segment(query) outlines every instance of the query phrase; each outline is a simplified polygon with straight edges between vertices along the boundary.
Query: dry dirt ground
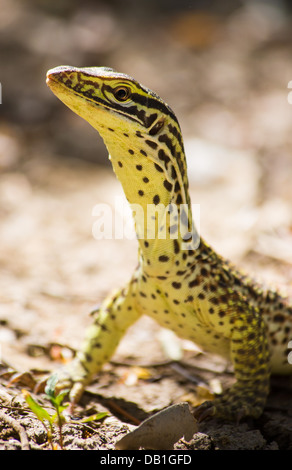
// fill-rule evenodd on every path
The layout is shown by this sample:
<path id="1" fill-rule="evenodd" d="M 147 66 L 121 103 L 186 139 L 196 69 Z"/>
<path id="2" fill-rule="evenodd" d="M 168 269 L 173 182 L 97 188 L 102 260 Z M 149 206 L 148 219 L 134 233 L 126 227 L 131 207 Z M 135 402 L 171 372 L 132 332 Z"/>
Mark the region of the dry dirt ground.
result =
<path id="1" fill-rule="evenodd" d="M 255 277 L 292 294 L 292 184 L 292 105 L 287 102 L 287 84 L 292 78 L 291 55 L 291 18 L 257 1 L 220 18 L 212 12 L 171 11 L 158 17 L 150 36 L 145 15 L 158 2 L 147 2 L 146 11 L 132 18 L 118 8 L 119 2 L 82 2 L 82 8 L 71 2 L 45 2 L 1 0 L 0 35 L 1 81 L 3 87 L 0 130 L 0 449 L 50 449 L 46 431 L 27 405 L 22 390 L 26 390 L 52 414 L 52 407 L 47 397 L 34 392 L 36 384 L 71 358 L 82 340 L 85 328 L 90 322 L 90 311 L 113 289 L 122 285 L 137 264 L 137 245 L 135 239 L 95 239 L 92 232 L 95 220 L 93 209 L 97 203 L 107 203 L 113 208 L 122 191 L 109 166 L 98 164 L 106 159 L 104 147 L 94 132 L 51 96 L 44 83 L 45 70 L 65 62 L 75 65 L 107 65 L 131 74 L 166 98 L 178 115 L 185 137 L 192 201 L 200 206 L 199 222 L 202 235 L 217 251 L 248 271 Z M 148 416 L 174 403 L 185 401 L 192 407 L 221 390 L 233 380 L 230 366 L 219 359 L 202 354 L 190 343 L 178 340 L 146 318 L 141 318 L 126 334 L 111 361 L 87 390 L 75 411 L 74 420 L 63 426 L 62 436 L 64 449 L 114 449 L 116 441 Z M 191 442 L 178 441 L 177 449 L 292 450 L 291 378 L 275 377 L 272 382 L 272 391 L 262 418 L 237 425 L 210 420 L 203 422 Z M 83 423 L 80 419 L 104 411 L 109 413 L 102 420 Z M 54 445 L 60 449 L 60 437 L 56 428 L 53 437 Z M 127 1 L 131 8 L 138 2 Z"/>

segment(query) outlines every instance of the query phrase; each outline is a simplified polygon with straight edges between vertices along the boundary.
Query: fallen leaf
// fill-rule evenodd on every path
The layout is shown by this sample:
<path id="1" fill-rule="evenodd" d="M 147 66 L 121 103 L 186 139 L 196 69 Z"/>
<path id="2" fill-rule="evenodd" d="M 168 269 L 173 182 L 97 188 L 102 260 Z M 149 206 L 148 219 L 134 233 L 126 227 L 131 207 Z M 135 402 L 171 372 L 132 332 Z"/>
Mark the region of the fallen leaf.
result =
<path id="1" fill-rule="evenodd" d="M 16 373 L 11 377 L 9 382 L 7 386 L 9 387 L 16 383 L 21 384 L 27 386 L 32 390 L 33 390 L 36 384 L 36 381 L 32 373 L 28 372 L 24 372 L 22 373 Z"/>
<path id="2" fill-rule="evenodd" d="M 190 412 L 188 404 L 185 402 L 173 405 L 157 413 L 144 421 L 135 429 L 120 439 L 116 444 L 116 449 L 121 450 L 137 450 L 140 448 L 158 450 L 172 450 L 175 443 L 180 439 L 184 437 L 187 442 L 191 440 L 193 436 L 198 430 L 195 418 Z"/>

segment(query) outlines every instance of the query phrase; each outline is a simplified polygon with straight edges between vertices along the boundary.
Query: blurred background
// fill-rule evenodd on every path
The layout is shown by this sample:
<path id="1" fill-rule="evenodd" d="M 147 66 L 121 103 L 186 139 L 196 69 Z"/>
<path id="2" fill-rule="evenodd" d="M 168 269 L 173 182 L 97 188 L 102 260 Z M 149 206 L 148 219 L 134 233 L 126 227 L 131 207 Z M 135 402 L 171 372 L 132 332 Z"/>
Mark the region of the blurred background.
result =
<path id="1" fill-rule="evenodd" d="M 291 2 L 282 0 L 266 1 L 136 0 L 0 0 L 0 77 L 2 96 L 0 116 L 0 339 L 2 360 L 19 370 L 49 362 L 52 358 L 59 359 L 60 350 L 47 354 L 49 344 L 61 342 L 75 349 L 82 338 L 84 326 L 90 322 L 88 311 L 112 289 L 121 285 L 136 265 L 136 242 L 127 240 L 94 240 L 92 208 L 99 202 L 114 205 L 115 197 L 123 194 L 108 162 L 106 150 L 98 134 L 57 100 L 45 85 L 46 70 L 59 65 L 90 66 L 108 66 L 130 75 L 159 94 L 173 108 L 181 124 L 187 154 L 192 202 L 200 205 L 200 231 L 215 249 L 265 281 L 275 283 L 290 290 L 292 277 L 292 105 L 288 101 L 288 84 L 292 79 L 292 43 Z M 144 355 L 142 345 L 150 341 L 154 358 L 156 353 L 153 343 L 157 329 L 149 319 L 146 327 L 132 330 L 130 343 L 125 339 L 119 353 Z"/>

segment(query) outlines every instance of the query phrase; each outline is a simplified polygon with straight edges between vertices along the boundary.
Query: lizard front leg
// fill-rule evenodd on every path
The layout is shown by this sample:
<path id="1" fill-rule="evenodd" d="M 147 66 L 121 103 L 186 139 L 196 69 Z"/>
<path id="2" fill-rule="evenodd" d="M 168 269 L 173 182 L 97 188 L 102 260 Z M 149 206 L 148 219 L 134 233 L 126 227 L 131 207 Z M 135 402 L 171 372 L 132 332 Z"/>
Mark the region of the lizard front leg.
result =
<path id="1" fill-rule="evenodd" d="M 135 299 L 135 289 L 136 283 L 131 280 L 125 287 L 109 296 L 104 300 L 99 309 L 93 313 L 94 321 L 88 329 L 82 346 L 73 361 L 64 368 L 57 372 L 58 382 L 56 386 L 56 390 L 70 388 L 70 401 L 74 404 L 78 402 L 85 387 L 101 369 L 103 365 L 110 359 L 119 343 L 129 326 L 135 322 L 141 315 L 137 309 Z"/>
<path id="2" fill-rule="evenodd" d="M 221 396 L 211 401 L 205 402 L 196 409 L 194 414 L 197 419 L 202 420 L 209 416 L 213 416 L 238 421 L 243 418 L 249 416 L 257 419 L 261 414 L 263 410 L 269 390 L 270 367 L 269 360 L 269 350 L 266 329 L 262 316 L 252 307 L 244 303 L 233 306 L 233 314 L 227 317 L 232 327 L 230 330 L 230 351 L 236 379 L 236 383 Z"/>

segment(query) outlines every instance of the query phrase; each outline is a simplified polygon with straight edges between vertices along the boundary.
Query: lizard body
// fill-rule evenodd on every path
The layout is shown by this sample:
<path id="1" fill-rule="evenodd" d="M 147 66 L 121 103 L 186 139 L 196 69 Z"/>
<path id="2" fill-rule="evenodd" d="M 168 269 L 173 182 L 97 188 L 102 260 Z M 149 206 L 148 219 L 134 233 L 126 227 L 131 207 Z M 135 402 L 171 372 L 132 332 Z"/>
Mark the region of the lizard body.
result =
<path id="1" fill-rule="evenodd" d="M 81 349 L 67 369 L 67 375 L 60 375 L 61 384 L 72 387 L 71 400 L 78 400 L 83 389 L 110 358 L 128 327 L 144 314 L 151 316 L 161 325 L 171 329 L 179 336 L 193 341 L 205 350 L 230 358 L 233 363 L 236 383 L 220 397 L 201 405 L 195 413 L 200 420 L 210 415 L 233 419 L 249 416 L 258 417 L 262 412 L 269 390 L 270 373 L 292 373 L 292 366 L 288 362 L 288 344 L 292 334 L 292 308 L 284 297 L 271 290 L 266 290 L 239 272 L 226 260 L 217 254 L 199 235 L 193 222 L 183 142 L 179 124 L 174 113 L 162 99 L 130 77 L 103 67 L 82 68 L 62 66 L 48 71 L 47 82 L 54 94 L 76 113 L 90 123 L 101 135 L 107 147 L 114 170 L 132 207 L 143 209 L 133 211 L 138 241 L 138 266 L 132 277 L 123 288 L 107 297 L 96 312 Z M 149 207 L 153 210 L 151 233 L 149 237 L 149 219 L 145 217 Z M 159 237 L 163 228 L 165 237 Z"/>

